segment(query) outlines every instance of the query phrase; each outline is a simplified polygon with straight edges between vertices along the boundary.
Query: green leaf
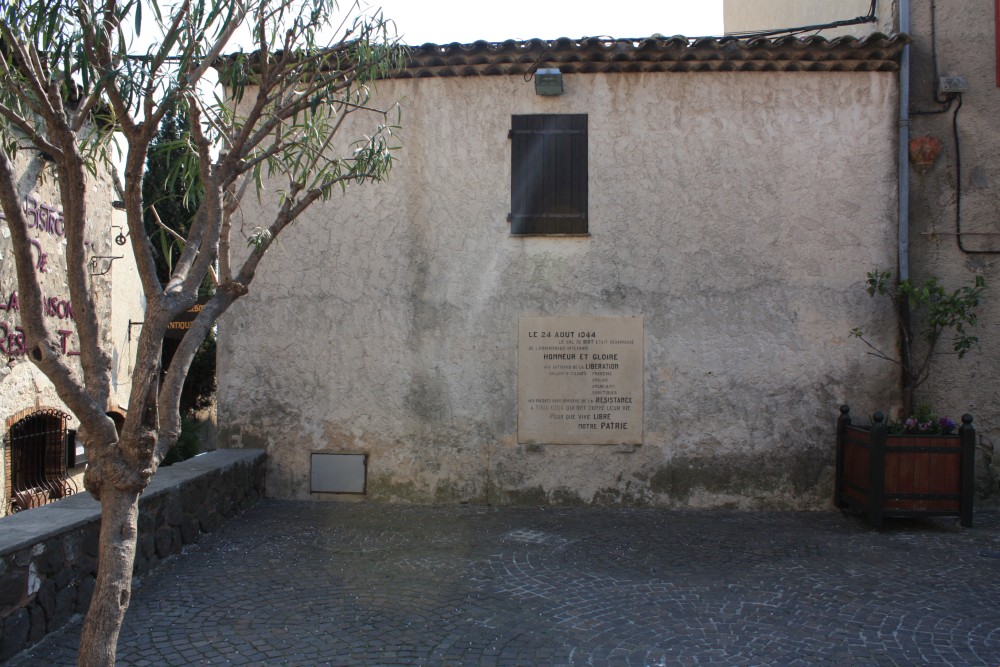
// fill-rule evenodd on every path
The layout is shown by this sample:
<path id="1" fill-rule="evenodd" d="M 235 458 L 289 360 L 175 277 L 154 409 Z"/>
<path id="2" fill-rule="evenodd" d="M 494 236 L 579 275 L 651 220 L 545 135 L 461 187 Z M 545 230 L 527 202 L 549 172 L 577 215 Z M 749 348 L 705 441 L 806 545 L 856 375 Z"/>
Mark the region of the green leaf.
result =
<path id="1" fill-rule="evenodd" d="M 867 274 L 867 291 L 870 296 L 889 295 L 898 319 L 897 324 L 904 335 L 902 339 L 904 353 L 897 363 L 903 368 L 905 376 L 912 378 L 911 390 L 926 380 L 931 367 L 928 363 L 942 336 L 950 332 L 952 336 L 952 350 L 960 359 L 978 344 L 978 337 L 967 333 L 967 328 L 975 327 L 979 322 L 975 309 L 980 303 L 982 291 L 986 288 L 984 276 L 976 275 L 971 286 L 967 285 L 948 292 L 936 277 L 931 277 L 918 284 L 909 279 L 898 282 L 894 289 L 890 289 L 892 273 L 876 270 Z M 891 355 L 877 348 L 855 328 L 851 335 L 861 338 L 873 348 L 872 354 L 885 359 L 892 359 Z M 923 341 L 915 346 L 914 341 Z"/>

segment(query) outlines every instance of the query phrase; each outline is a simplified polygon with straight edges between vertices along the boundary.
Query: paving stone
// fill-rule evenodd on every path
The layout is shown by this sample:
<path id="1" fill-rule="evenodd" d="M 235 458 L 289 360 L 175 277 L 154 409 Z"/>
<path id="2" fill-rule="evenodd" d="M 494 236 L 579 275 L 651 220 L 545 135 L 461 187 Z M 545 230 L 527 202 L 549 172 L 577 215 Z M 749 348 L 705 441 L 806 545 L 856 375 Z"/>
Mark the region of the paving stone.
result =
<path id="1" fill-rule="evenodd" d="M 857 518 L 834 513 L 495 508 L 468 506 L 424 507 L 265 500 L 162 564 L 134 592 L 119 645 L 119 664 L 334 665 L 625 666 L 686 665 L 877 666 L 922 664 L 998 667 L 1000 659 L 1000 559 L 985 557 L 1000 545 L 1000 513 L 980 512 L 974 529 L 960 529 L 954 521 L 890 521 L 883 532 L 873 532 Z M 9 667 L 74 664 L 79 625 L 71 624 L 9 662 Z"/>

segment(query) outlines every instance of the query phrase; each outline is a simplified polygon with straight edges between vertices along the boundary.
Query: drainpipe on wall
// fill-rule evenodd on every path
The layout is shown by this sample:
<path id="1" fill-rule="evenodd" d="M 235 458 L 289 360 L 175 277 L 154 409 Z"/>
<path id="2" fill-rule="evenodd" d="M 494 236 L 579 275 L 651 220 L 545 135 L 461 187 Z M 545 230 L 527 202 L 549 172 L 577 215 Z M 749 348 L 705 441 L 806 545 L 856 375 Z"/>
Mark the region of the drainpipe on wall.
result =
<path id="1" fill-rule="evenodd" d="M 910 47 L 907 43 L 902 50 L 899 76 L 898 159 L 898 272 L 900 281 L 909 279 L 909 154 L 908 150 L 910 117 L 909 111 L 910 101 Z M 904 409 L 908 411 L 912 409 L 913 374 L 909 369 L 911 361 L 907 353 L 907 346 L 903 345 L 901 349 L 902 370 L 901 375 L 903 394 Z M 908 34 L 910 27 L 910 0 L 899 0 L 899 33 Z M 910 330 L 910 311 L 908 299 L 903 299 L 898 303 L 902 336 Z"/>
<path id="2" fill-rule="evenodd" d="M 908 146 L 909 142 L 910 68 L 910 47 L 907 43 L 903 48 L 901 57 L 899 79 L 898 154 L 898 274 L 901 281 L 909 278 L 909 161 Z M 899 33 L 908 34 L 910 25 L 910 0 L 899 0 Z"/>

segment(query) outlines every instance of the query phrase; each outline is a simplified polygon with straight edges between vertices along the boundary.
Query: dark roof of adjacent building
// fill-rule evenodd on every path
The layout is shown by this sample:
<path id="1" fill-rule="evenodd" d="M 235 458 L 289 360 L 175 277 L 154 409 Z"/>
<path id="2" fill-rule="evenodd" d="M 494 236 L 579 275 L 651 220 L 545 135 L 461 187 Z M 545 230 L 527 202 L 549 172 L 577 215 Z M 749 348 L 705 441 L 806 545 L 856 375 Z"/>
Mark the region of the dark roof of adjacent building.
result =
<path id="1" fill-rule="evenodd" d="M 528 74 L 541 67 L 557 67 L 564 73 L 697 72 L 892 72 L 898 71 L 900 54 L 910 38 L 901 34 L 888 36 L 878 32 L 863 38 L 841 37 L 829 40 L 819 36 L 739 39 L 734 37 L 702 38 L 692 41 L 682 36 L 633 39 L 596 38 L 491 42 L 479 41 L 469 44 L 426 44 L 411 48 L 407 65 L 391 77 L 396 78 L 412 78 Z"/>

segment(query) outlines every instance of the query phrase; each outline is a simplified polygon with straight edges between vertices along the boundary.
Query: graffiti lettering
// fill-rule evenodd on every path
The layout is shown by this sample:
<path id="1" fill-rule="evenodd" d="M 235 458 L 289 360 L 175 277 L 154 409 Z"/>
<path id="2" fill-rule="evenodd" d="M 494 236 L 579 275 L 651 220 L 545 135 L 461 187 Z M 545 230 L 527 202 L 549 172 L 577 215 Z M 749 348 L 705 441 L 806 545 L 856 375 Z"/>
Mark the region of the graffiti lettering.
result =
<path id="1" fill-rule="evenodd" d="M 0 302 L 0 310 L 9 311 L 19 311 L 19 304 L 17 294 L 16 292 L 11 292 L 7 301 L 6 304 Z"/>
<path id="2" fill-rule="evenodd" d="M 75 315 L 71 303 L 67 300 L 56 297 L 43 298 L 42 303 L 44 316 L 53 317 L 63 320 L 66 319 L 75 320 Z M 0 301 L 0 310 L 9 311 L 19 311 L 19 300 L 16 292 L 11 292 L 6 303 Z"/>
<path id="3" fill-rule="evenodd" d="M 33 239 L 30 242 L 32 246 L 38 253 L 38 258 L 35 264 L 36 271 L 40 273 L 48 273 L 48 253 L 43 252 L 41 245 L 38 241 Z M 4 220 L 3 214 L 0 212 L 0 220 Z"/>
<path id="4" fill-rule="evenodd" d="M 19 326 L 0 322 L 0 356 L 9 357 L 21 357 L 27 354 L 24 330 Z M 70 337 L 75 333 L 71 330 L 60 330 L 56 330 L 60 337 L 60 349 L 62 354 L 66 356 L 79 356 L 80 352 L 70 348 Z"/>
<path id="5" fill-rule="evenodd" d="M 51 297 L 44 301 L 44 305 L 45 315 L 51 317 L 56 317 L 59 319 L 75 319 L 71 305 L 69 301 L 60 299 L 57 297 Z"/>
<path id="6" fill-rule="evenodd" d="M 26 215 L 28 228 L 35 228 L 59 237 L 65 236 L 65 230 L 64 217 L 61 211 L 54 206 L 38 202 L 34 197 L 30 196 L 25 198 L 23 209 Z M 0 220 L 6 220 L 5 214 L 0 210 Z"/>
<path id="7" fill-rule="evenodd" d="M 0 354 L 11 357 L 23 356 L 26 352 L 25 342 L 23 329 L 19 326 L 15 326 L 13 332 L 10 331 L 7 324 L 0 322 Z"/>
<path id="8" fill-rule="evenodd" d="M 42 203 L 30 196 L 25 199 L 24 211 L 28 219 L 28 228 L 35 228 L 60 237 L 65 235 L 64 217 L 61 211 L 50 205 Z"/>
<path id="9" fill-rule="evenodd" d="M 61 337 L 61 342 L 60 340 L 62 355 L 77 356 L 81 353 L 73 350 L 67 351 L 68 346 L 67 342 L 69 338 L 74 332 L 70 330 L 57 330 Z"/>
<path id="10" fill-rule="evenodd" d="M 48 271 L 47 264 L 48 254 L 43 251 L 40 243 L 36 240 L 31 240 L 31 245 L 38 251 L 38 259 L 35 266 L 36 270 L 40 273 L 47 273 Z"/>

